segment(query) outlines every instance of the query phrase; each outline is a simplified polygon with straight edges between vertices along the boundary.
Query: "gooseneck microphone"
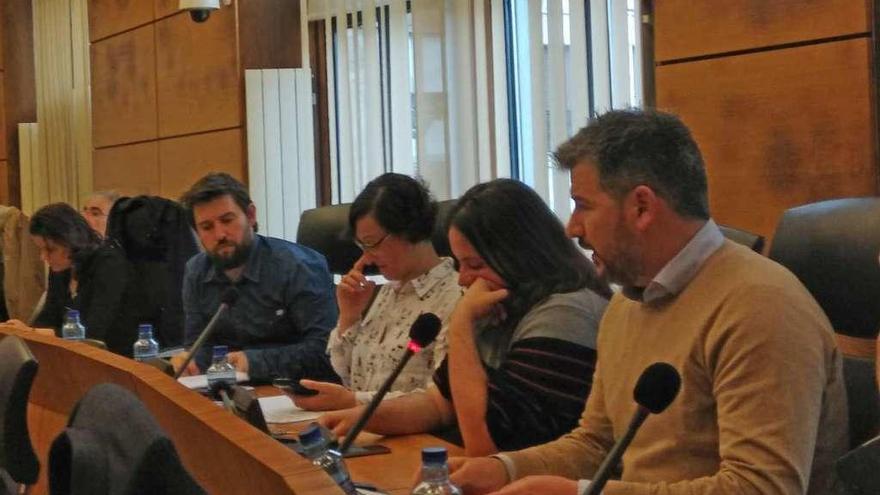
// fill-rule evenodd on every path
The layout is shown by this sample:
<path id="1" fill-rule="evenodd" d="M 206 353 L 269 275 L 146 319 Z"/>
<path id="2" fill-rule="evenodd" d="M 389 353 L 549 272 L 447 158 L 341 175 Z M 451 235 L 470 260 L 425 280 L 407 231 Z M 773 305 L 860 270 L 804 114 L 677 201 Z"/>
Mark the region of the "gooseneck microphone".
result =
<path id="1" fill-rule="evenodd" d="M 424 313 L 419 315 L 411 327 L 409 333 L 410 341 L 401 360 L 373 397 L 368 406 L 363 412 L 356 423 L 349 431 L 341 443 L 338 449 L 339 454 L 344 455 L 383 399 L 396 379 L 412 356 L 431 344 L 436 338 L 442 326 L 440 318 L 432 313 Z"/>
<path id="2" fill-rule="evenodd" d="M 176 371 L 174 378 L 178 379 L 183 373 L 196 354 L 213 332 L 220 317 L 237 299 L 239 295 L 238 291 L 234 287 L 230 287 L 221 294 L 221 302 L 217 310 L 211 319 L 192 346 L 189 350 L 188 356 L 178 371 Z"/>
<path id="3" fill-rule="evenodd" d="M 585 494 L 586 495 L 599 495 L 612 473 L 613 468 L 617 465 L 638 430 L 649 414 L 657 414 L 665 410 L 677 395 L 680 389 L 681 381 L 679 373 L 668 363 L 659 362 L 651 365 L 643 371 L 634 389 L 634 399 L 638 406 L 625 434 L 615 444 L 598 469 Z"/>

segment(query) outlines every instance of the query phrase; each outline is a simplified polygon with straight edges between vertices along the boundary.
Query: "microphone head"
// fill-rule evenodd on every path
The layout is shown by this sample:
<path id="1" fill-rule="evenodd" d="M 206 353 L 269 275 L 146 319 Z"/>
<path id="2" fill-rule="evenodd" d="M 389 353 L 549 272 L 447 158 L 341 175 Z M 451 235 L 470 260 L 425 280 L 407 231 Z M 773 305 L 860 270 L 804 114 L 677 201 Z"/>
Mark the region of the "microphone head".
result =
<path id="1" fill-rule="evenodd" d="M 239 292 L 233 287 L 228 287 L 221 295 L 221 304 L 225 304 L 229 306 L 233 305 L 239 296 Z"/>
<path id="2" fill-rule="evenodd" d="M 436 338 L 442 326 L 441 321 L 438 316 L 432 313 L 424 313 L 419 315 L 410 328 L 409 336 L 412 343 L 416 345 L 419 349 L 423 348 L 431 344 Z"/>
<path id="3" fill-rule="evenodd" d="M 681 380 L 679 373 L 669 363 L 659 362 L 651 365 L 645 369 L 639 379 L 634 390 L 634 400 L 640 405 L 654 414 L 662 412 L 675 398 L 680 390 Z"/>

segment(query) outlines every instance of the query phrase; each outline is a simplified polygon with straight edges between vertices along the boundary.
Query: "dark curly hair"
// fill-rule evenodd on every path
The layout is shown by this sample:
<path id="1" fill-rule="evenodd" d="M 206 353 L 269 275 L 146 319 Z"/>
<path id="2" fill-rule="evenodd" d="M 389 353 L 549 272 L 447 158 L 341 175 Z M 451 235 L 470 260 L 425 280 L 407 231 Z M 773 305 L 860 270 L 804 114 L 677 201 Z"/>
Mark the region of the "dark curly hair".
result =
<path id="1" fill-rule="evenodd" d="M 180 197 L 180 202 L 187 211 L 190 222 L 194 227 L 193 207 L 197 205 L 207 203 L 225 195 L 229 195 L 241 209 L 245 213 L 248 208 L 253 203 L 245 186 L 239 181 L 227 173 L 212 172 L 201 178 L 187 191 Z M 255 224 L 254 231 L 258 230 Z"/>
<path id="2" fill-rule="evenodd" d="M 416 243 L 430 239 L 432 235 L 437 215 L 437 205 L 423 181 L 406 175 L 395 173 L 386 173 L 370 181 L 352 203 L 349 214 L 349 224 L 350 234 L 354 237 L 356 222 L 370 213 L 384 230 L 411 243 Z"/>
<path id="3" fill-rule="evenodd" d="M 509 318 L 514 324 L 531 308 L 553 294 L 571 292 L 587 287 L 605 298 L 610 298 L 611 292 L 607 284 L 599 279 L 592 264 L 566 235 L 562 224 L 536 192 L 521 182 L 509 179 L 497 179 L 471 187 L 458 201 L 449 216 L 448 227 L 455 227 L 473 246 L 486 263 L 504 280 L 511 293 L 505 303 Z"/>
<path id="4" fill-rule="evenodd" d="M 65 203 L 54 203 L 42 207 L 30 218 L 29 233 L 34 236 L 39 236 L 65 247 L 70 250 L 70 256 L 75 272 L 79 270 L 84 262 L 102 245 L 103 240 L 88 224 L 84 218 L 72 207 Z"/>

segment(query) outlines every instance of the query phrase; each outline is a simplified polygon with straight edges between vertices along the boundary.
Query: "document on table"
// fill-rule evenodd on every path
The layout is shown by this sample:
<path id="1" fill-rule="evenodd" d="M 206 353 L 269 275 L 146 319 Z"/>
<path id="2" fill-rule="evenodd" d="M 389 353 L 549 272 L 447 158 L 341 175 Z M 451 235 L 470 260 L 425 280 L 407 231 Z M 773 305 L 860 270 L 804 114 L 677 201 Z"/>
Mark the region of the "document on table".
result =
<path id="1" fill-rule="evenodd" d="M 185 376 L 178 379 L 179 382 L 188 388 L 193 389 L 208 389 L 207 376 L 203 374 L 201 375 Z M 241 372 L 236 372 L 236 382 L 240 383 L 249 381 L 249 377 L 247 373 Z"/>
<path id="2" fill-rule="evenodd" d="M 311 420 L 319 417 L 323 413 L 319 411 L 307 411 L 297 407 L 288 395 L 277 395 L 279 396 L 263 397 L 258 399 L 264 416 L 267 423 L 287 423 Z"/>

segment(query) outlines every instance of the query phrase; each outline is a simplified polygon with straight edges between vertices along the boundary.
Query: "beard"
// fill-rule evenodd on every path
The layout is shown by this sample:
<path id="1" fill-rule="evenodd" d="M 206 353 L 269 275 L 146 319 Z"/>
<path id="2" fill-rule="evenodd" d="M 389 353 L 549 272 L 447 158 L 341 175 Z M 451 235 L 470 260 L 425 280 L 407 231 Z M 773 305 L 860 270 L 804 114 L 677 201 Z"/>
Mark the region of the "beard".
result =
<path id="1" fill-rule="evenodd" d="M 247 261 L 253 241 L 253 234 L 246 236 L 239 244 L 229 241 L 224 241 L 215 246 L 214 250 L 208 252 L 208 256 L 216 266 L 224 270 L 228 270 L 240 267 Z M 230 246 L 233 248 L 231 253 L 227 254 L 221 254 L 221 250 Z"/>
<path id="2" fill-rule="evenodd" d="M 618 223 L 615 232 L 612 247 L 604 256 L 598 253 L 594 253 L 600 262 L 603 274 L 609 282 L 626 287 L 635 287 L 643 270 L 641 252 L 633 235 L 624 229 L 622 223 Z"/>

